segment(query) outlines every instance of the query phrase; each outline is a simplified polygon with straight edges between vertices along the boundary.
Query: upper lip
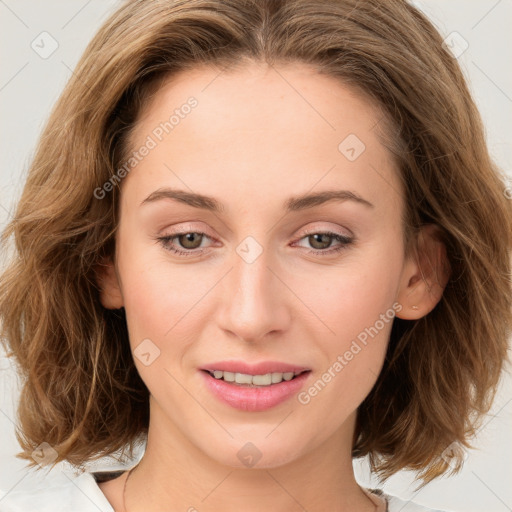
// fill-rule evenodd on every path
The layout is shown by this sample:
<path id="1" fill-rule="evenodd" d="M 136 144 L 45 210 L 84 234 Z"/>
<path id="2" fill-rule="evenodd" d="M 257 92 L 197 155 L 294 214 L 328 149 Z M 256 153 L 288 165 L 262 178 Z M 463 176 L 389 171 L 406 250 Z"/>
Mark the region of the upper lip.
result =
<path id="1" fill-rule="evenodd" d="M 297 373 L 310 370 L 311 369 L 303 366 L 290 364 L 276 361 L 265 361 L 250 364 L 245 362 L 232 360 L 233 361 L 221 361 L 208 364 L 200 369 L 212 372 L 216 370 L 253 375 L 264 375 L 270 373 L 285 373 L 292 372 Z"/>

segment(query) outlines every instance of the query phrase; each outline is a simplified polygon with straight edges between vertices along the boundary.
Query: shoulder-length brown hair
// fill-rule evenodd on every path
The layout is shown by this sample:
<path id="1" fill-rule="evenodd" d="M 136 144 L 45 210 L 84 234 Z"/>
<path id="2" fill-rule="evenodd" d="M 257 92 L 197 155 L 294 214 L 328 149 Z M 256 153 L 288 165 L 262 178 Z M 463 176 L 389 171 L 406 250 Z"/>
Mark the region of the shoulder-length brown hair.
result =
<path id="1" fill-rule="evenodd" d="M 18 456 L 35 466 L 31 450 L 47 441 L 59 454 L 55 462 L 66 460 L 75 466 L 130 446 L 149 428 L 148 392 L 133 363 L 123 309 L 111 311 L 101 307 L 95 273 L 103 259 L 114 255 L 119 186 L 105 194 L 105 183 L 114 181 L 127 150 L 125 141 L 151 91 L 172 73 L 204 64 L 226 70 L 247 59 L 273 64 L 302 62 L 365 93 L 387 114 L 389 139 L 406 192 L 404 228 L 408 241 L 424 224 L 435 223 L 440 227 L 452 273 L 440 302 L 428 315 L 416 321 L 394 320 L 386 361 L 376 384 L 359 408 L 353 446 L 354 458 L 369 454 L 373 469 L 385 478 L 403 468 L 416 470 L 426 482 L 449 469 L 441 454 L 453 441 L 466 445 L 483 413 L 489 409 L 506 355 L 511 323 L 510 250 L 512 246 L 511 206 L 504 194 L 505 185 L 486 148 L 481 120 L 456 60 L 443 47 L 441 37 L 424 15 L 403 0 L 142 0 L 124 2 L 93 38 L 55 107 L 44 130 L 13 220 L 3 232 L 3 243 L 14 237 L 14 254 L 0 284 L 0 311 L 4 340 L 14 356 L 24 381 L 19 404 L 17 438 L 23 450 Z"/>

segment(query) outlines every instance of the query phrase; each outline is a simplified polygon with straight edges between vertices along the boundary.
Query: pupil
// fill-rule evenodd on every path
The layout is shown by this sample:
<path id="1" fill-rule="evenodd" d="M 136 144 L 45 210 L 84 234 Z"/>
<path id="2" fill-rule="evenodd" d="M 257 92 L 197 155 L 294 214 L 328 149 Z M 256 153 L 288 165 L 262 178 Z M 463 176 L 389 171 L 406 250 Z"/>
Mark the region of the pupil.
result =
<path id="1" fill-rule="evenodd" d="M 325 248 L 329 246 L 330 235 L 324 234 L 315 234 L 310 236 L 310 242 L 313 247 L 318 248 Z M 315 243 L 316 244 L 320 243 L 321 247 L 315 247 Z M 321 241 L 324 237 L 328 240 L 323 242 Z M 320 238 L 320 241 L 316 239 L 318 238 L 316 237 Z"/>
<path id="2" fill-rule="evenodd" d="M 200 241 L 201 241 L 199 233 L 188 233 L 180 236 L 180 242 L 183 247 L 192 249 L 196 248 L 200 245 Z M 193 240 L 196 236 L 197 234 L 199 241 L 199 245 Z M 184 243 L 182 243 L 182 240 L 184 240 Z"/>

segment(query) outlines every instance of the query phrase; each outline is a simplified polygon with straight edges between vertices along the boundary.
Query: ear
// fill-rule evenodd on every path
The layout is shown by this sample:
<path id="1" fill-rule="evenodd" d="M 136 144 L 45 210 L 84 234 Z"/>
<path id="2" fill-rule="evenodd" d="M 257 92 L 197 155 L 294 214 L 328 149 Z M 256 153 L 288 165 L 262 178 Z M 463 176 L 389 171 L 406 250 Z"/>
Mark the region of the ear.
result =
<path id="1" fill-rule="evenodd" d="M 413 249 L 404 266 L 397 300 L 403 307 L 395 316 L 408 320 L 415 320 L 428 314 L 437 304 L 441 298 L 451 273 L 449 262 L 439 226 L 431 223 L 422 227 L 413 243 Z"/>
<path id="2" fill-rule="evenodd" d="M 118 309 L 124 306 L 124 302 L 120 286 L 119 278 L 116 271 L 115 265 L 110 258 L 109 260 L 104 260 L 99 264 L 95 268 L 96 281 L 100 291 L 100 300 L 103 306 L 107 309 Z"/>

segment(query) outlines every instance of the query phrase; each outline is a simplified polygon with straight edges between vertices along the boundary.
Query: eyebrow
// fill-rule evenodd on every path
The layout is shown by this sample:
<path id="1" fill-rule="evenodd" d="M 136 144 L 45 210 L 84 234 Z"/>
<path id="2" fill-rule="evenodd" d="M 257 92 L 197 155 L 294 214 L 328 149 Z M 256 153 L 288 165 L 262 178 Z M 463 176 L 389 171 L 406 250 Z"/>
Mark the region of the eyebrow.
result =
<path id="1" fill-rule="evenodd" d="M 299 211 L 314 207 L 328 202 L 335 201 L 339 202 L 352 201 L 359 203 L 370 208 L 374 208 L 373 204 L 351 191 L 347 190 L 329 190 L 315 193 L 308 193 L 295 197 L 289 198 L 284 204 L 284 209 L 289 212 Z M 141 206 L 148 203 L 152 203 L 164 199 L 175 200 L 195 208 L 203 209 L 217 213 L 221 213 L 225 210 L 224 205 L 213 197 L 181 190 L 168 188 L 160 188 L 150 194 L 147 198 L 142 201 Z"/>

